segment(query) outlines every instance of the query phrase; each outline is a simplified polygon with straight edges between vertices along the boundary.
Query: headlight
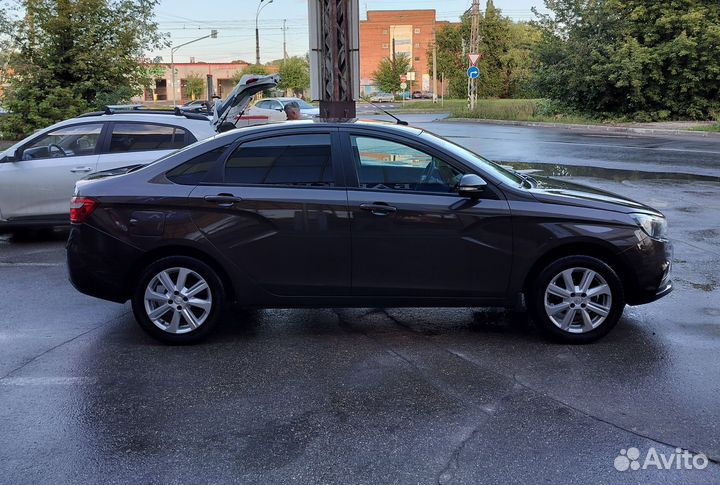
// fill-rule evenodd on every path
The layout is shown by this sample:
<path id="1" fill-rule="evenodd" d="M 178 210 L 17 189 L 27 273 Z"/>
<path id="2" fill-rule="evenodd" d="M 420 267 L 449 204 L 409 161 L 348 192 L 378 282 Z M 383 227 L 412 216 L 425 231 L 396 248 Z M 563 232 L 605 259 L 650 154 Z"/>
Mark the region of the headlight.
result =
<path id="1" fill-rule="evenodd" d="M 632 213 L 631 216 L 645 233 L 652 238 L 657 239 L 666 239 L 667 235 L 667 221 L 665 217 L 652 215 L 643 213 Z"/>

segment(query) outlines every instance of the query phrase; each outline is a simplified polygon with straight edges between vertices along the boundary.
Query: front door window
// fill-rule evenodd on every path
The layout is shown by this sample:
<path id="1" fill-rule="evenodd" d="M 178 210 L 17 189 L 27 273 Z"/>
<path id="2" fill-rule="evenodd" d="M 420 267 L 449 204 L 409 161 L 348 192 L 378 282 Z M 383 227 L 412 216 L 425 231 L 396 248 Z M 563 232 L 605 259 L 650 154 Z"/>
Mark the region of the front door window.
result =
<path id="1" fill-rule="evenodd" d="M 95 154 L 97 145 L 102 129 L 102 123 L 94 123 L 57 128 L 41 136 L 22 149 L 22 160 L 30 160 L 84 156 Z"/>
<path id="2" fill-rule="evenodd" d="M 409 146 L 392 141 L 376 138 L 360 136 L 350 136 L 357 169 L 360 188 L 375 190 L 379 190 L 450 193 L 454 191 L 463 173 L 456 168 L 437 158 Z"/>

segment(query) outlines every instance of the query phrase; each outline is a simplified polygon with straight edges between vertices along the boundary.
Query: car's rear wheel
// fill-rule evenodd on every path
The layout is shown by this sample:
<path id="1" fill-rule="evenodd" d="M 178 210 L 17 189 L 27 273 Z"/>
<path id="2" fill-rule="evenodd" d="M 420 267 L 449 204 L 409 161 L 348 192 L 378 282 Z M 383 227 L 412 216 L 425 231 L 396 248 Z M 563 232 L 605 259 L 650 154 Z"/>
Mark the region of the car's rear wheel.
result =
<path id="1" fill-rule="evenodd" d="M 161 259 L 152 264 L 142 273 L 132 299 L 132 306 L 136 319 L 142 328 L 156 338 L 166 343 L 177 344 L 194 343 L 206 337 L 218 324 L 225 302 L 225 293 L 221 278 L 217 274 L 209 265 L 195 258 L 184 256 L 174 256 Z"/>
<path id="2" fill-rule="evenodd" d="M 541 272 L 532 286 L 529 297 L 529 306 L 534 319 L 541 329 L 550 336 L 565 343 L 589 343 L 602 337 L 612 330 L 621 317 L 625 304 L 622 283 L 615 271 L 608 265 L 597 258 L 586 256 L 569 256 L 557 260 L 550 264 Z"/>

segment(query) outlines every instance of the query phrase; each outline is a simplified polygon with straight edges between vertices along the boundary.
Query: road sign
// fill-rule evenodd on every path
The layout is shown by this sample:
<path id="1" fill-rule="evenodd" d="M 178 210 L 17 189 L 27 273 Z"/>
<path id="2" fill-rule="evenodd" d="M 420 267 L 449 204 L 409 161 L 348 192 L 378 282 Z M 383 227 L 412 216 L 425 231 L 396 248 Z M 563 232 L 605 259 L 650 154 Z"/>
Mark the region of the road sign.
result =
<path id="1" fill-rule="evenodd" d="M 404 90 L 407 88 L 407 84 L 406 82 L 402 82 L 400 85 L 401 89 Z"/>
<path id="2" fill-rule="evenodd" d="M 480 76 L 480 72 L 479 68 L 475 66 L 472 66 L 467 69 L 467 74 L 469 78 L 474 79 L 478 78 Z"/>
<path id="3" fill-rule="evenodd" d="M 468 54 L 468 56 L 470 60 L 472 66 L 475 66 L 477 62 L 477 61 L 480 57 L 480 54 Z"/>
<path id="4" fill-rule="evenodd" d="M 408 78 L 407 80 L 407 75 L 404 75 L 404 74 L 400 76 L 400 79 L 402 83 L 403 83 L 407 82 Z"/>

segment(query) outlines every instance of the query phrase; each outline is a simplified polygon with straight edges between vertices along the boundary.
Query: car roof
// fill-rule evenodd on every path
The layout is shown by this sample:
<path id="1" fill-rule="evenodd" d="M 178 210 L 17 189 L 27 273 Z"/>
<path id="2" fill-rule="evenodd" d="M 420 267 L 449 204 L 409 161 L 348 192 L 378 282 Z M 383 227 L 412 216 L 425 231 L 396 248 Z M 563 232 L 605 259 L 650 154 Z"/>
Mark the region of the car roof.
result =
<path id="1" fill-rule="evenodd" d="M 424 130 L 415 127 L 376 120 L 350 119 L 344 120 L 325 120 L 317 118 L 311 119 L 280 122 L 249 126 L 241 128 L 242 134 L 250 134 L 286 130 L 291 127 L 298 130 L 310 129 L 327 127 L 328 128 L 344 128 L 351 127 L 365 129 L 379 129 L 383 131 L 396 133 L 408 136 L 419 136 Z M 238 131 L 232 130 L 229 133 L 241 134 Z"/>
<path id="2" fill-rule="evenodd" d="M 212 130 L 209 118 L 201 119 L 188 118 L 184 116 L 169 114 L 143 113 L 142 111 L 136 112 L 118 112 L 111 114 L 98 114 L 94 116 L 85 115 L 65 120 L 52 125 L 52 127 L 59 127 L 80 122 L 86 123 L 114 121 L 119 122 L 127 121 L 136 122 L 145 122 L 161 124 L 170 124 L 193 129 L 200 129 L 205 126 Z"/>

